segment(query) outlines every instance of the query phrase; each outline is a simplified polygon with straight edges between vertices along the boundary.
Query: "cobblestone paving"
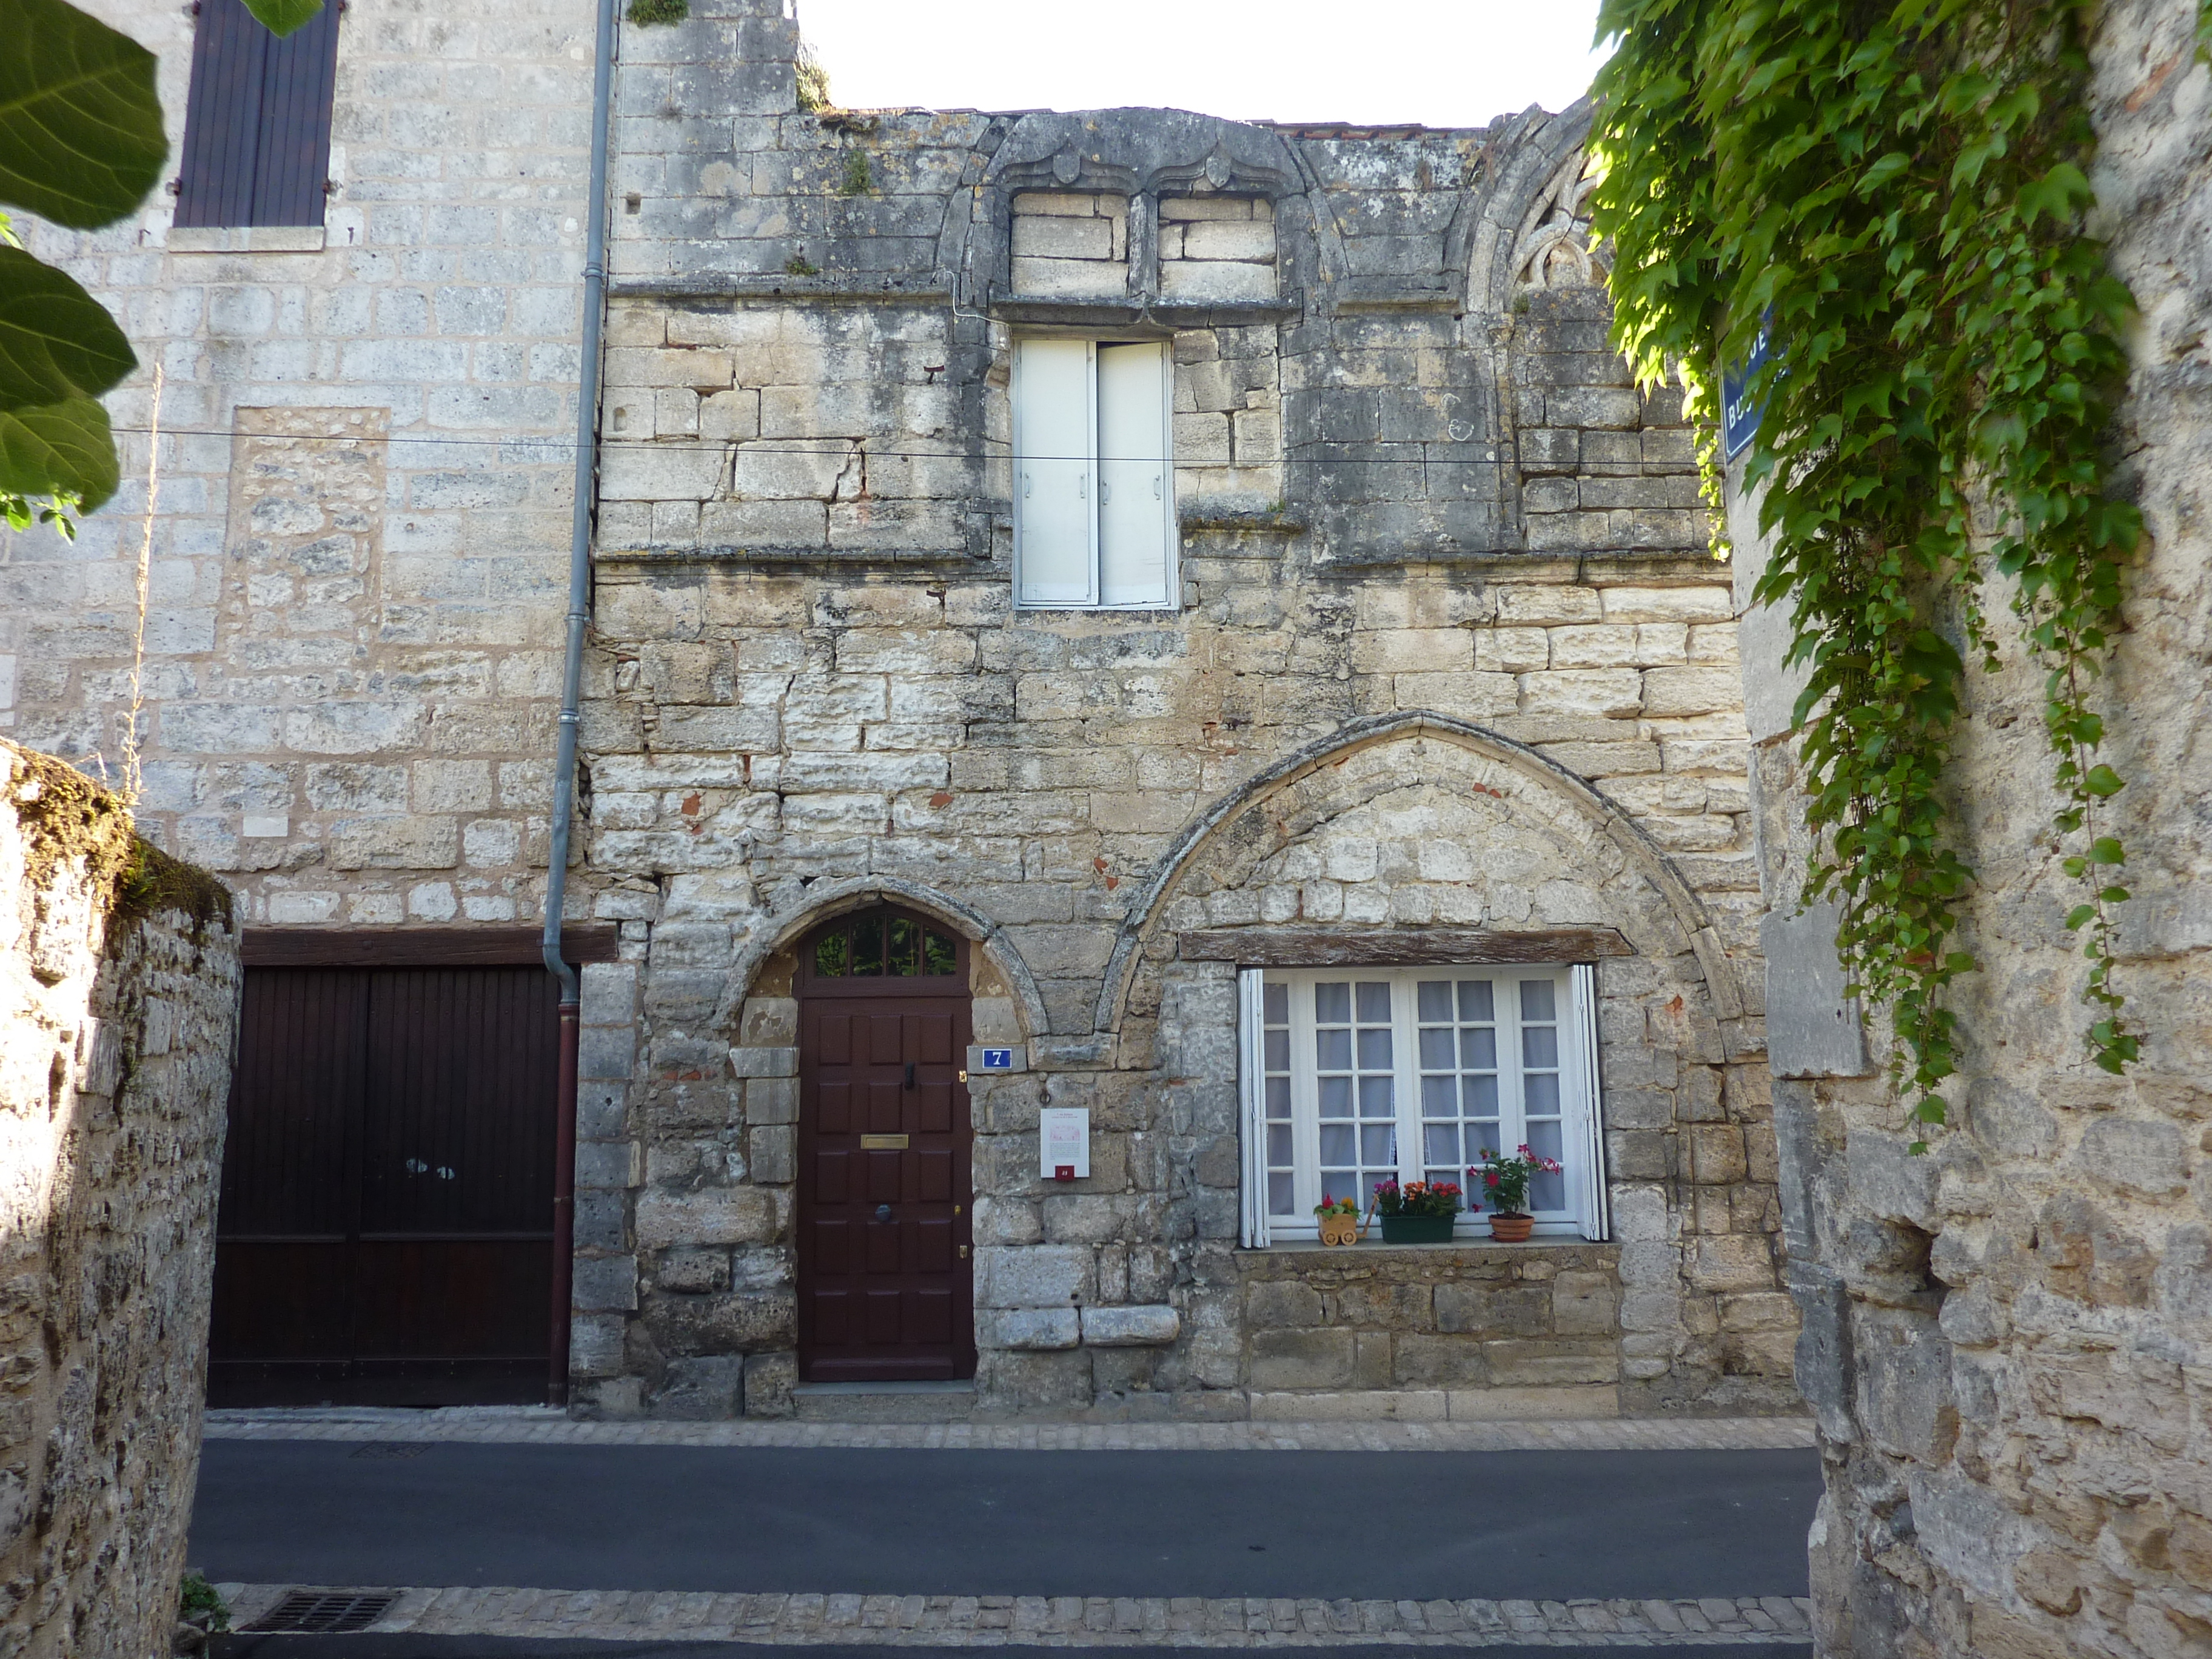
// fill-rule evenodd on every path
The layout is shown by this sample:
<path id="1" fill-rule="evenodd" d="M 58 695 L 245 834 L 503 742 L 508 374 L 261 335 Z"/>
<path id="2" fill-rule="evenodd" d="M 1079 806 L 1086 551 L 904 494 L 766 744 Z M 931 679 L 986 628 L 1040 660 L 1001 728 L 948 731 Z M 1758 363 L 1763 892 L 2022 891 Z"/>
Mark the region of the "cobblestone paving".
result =
<path id="1" fill-rule="evenodd" d="M 1813 1424 L 1803 1419 L 1589 1419 L 1480 1423 L 1231 1423 L 1141 1425 L 1027 1422 L 997 1424 L 854 1424 L 744 1420 L 707 1423 L 574 1421 L 550 1408 L 459 1409 L 354 1413 L 210 1411 L 204 1431 L 216 1439 L 509 1443 L 566 1444 L 1163 1451 L 1285 1450 L 1711 1450 L 1805 1449 L 1815 1443 Z"/>
<path id="2" fill-rule="evenodd" d="M 878 1644 L 889 1646 L 1317 1647 L 1353 1643 L 1459 1648 L 1510 1644 L 1570 1647 L 1809 1643 L 1811 1603 L 1804 1598 L 1750 1597 L 1687 1600 L 1457 1601 L 1059 1597 L 574 1591 L 507 1588 L 408 1589 L 373 1631 L 446 1635 L 754 1642 L 775 1644 Z M 246 1628 L 296 1586 L 225 1584 L 218 1587 L 233 1610 L 234 1627 Z"/>

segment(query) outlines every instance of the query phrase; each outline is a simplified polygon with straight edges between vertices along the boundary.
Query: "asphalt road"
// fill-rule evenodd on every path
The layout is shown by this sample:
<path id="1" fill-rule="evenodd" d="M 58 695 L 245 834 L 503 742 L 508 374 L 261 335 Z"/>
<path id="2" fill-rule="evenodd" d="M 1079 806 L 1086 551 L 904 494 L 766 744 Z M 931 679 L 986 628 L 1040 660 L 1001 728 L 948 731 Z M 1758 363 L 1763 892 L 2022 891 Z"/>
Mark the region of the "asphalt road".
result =
<path id="1" fill-rule="evenodd" d="M 344 1443 L 208 1441 L 204 1453 L 188 1559 L 215 1582 L 849 1593 L 1545 1599 L 1806 1594 L 1806 1535 L 1820 1487 L 1815 1452 L 1086 1452 L 434 1444 L 398 1458 Z"/>

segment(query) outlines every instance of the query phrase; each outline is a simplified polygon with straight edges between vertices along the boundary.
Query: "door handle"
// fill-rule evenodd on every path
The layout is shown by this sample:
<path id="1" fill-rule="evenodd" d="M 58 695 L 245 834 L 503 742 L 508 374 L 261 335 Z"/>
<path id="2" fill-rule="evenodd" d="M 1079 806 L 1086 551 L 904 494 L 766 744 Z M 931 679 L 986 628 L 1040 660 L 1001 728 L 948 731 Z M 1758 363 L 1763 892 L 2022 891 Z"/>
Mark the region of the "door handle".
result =
<path id="1" fill-rule="evenodd" d="M 911 1091 L 916 1088 L 916 1066 L 915 1062 L 907 1062 L 905 1068 L 904 1089 Z"/>
<path id="2" fill-rule="evenodd" d="M 876 1207 L 875 1218 L 878 1222 L 890 1222 L 893 1218 L 891 1206 L 887 1203 L 881 1203 Z"/>

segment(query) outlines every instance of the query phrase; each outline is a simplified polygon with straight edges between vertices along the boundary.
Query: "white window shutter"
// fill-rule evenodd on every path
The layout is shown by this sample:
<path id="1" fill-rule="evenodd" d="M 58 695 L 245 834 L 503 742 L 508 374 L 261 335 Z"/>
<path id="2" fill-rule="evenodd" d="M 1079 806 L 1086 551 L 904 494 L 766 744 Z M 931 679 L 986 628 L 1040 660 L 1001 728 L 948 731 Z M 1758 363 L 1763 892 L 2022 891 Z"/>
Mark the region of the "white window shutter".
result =
<path id="1" fill-rule="evenodd" d="M 1270 1241 L 1266 1144 L 1262 971 L 1255 969 L 1240 969 L 1238 982 L 1238 1045 L 1241 1113 L 1240 1206 L 1242 1243 L 1248 1248 L 1266 1248 Z"/>
<path id="2" fill-rule="evenodd" d="M 1173 598 L 1175 523 L 1174 481 L 1170 453 L 1171 359 L 1167 342 L 1098 346 L 1097 352 L 1101 501 L 1099 506 L 1100 602 L 1106 605 L 1170 605 Z"/>
<path id="3" fill-rule="evenodd" d="M 1595 964 L 1577 963 L 1571 969 L 1573 1049 L 1577 1057 L 1582 1086 L 1573 1091 L 1573 1107 L 1579 1109 L 1583 1153 L 1582 1159 L 1582 1191 L 1578 1195 L 1583 1237 L 1596 1242 L 1609 1237 L 1609 1209 L 1600 1079 L 1596 970 Z"/>
<path id="4" fill-rule="evenodd" d="M 1096 346 L 1088 341 L 1040 339 L 1017 343 L 1013 383 L 1017 601 L 1024 605 L 1090 605 L 1097 602 L 1096 421 Z"/>

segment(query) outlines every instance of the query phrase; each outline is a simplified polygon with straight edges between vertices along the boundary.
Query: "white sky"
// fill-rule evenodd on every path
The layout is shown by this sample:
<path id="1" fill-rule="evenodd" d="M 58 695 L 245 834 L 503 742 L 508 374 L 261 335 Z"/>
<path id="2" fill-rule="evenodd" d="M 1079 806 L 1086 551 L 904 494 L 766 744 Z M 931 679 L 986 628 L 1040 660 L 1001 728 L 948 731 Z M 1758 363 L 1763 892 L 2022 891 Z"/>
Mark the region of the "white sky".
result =
<path id="1" fill-rule="evenodd" d="M 1094 7 L 1042 0 L 798 0 L 800 27 L 828 70 L 834 99 L 847 107 L 1096 108 L 1129 105 L 1176 106 L 1234 118 L 1474 126 L 1536 102 L 1555 112 L 1584 92 L 1601 58 L 1591 48 L 1597 0 L 1126 0 Z"/>

